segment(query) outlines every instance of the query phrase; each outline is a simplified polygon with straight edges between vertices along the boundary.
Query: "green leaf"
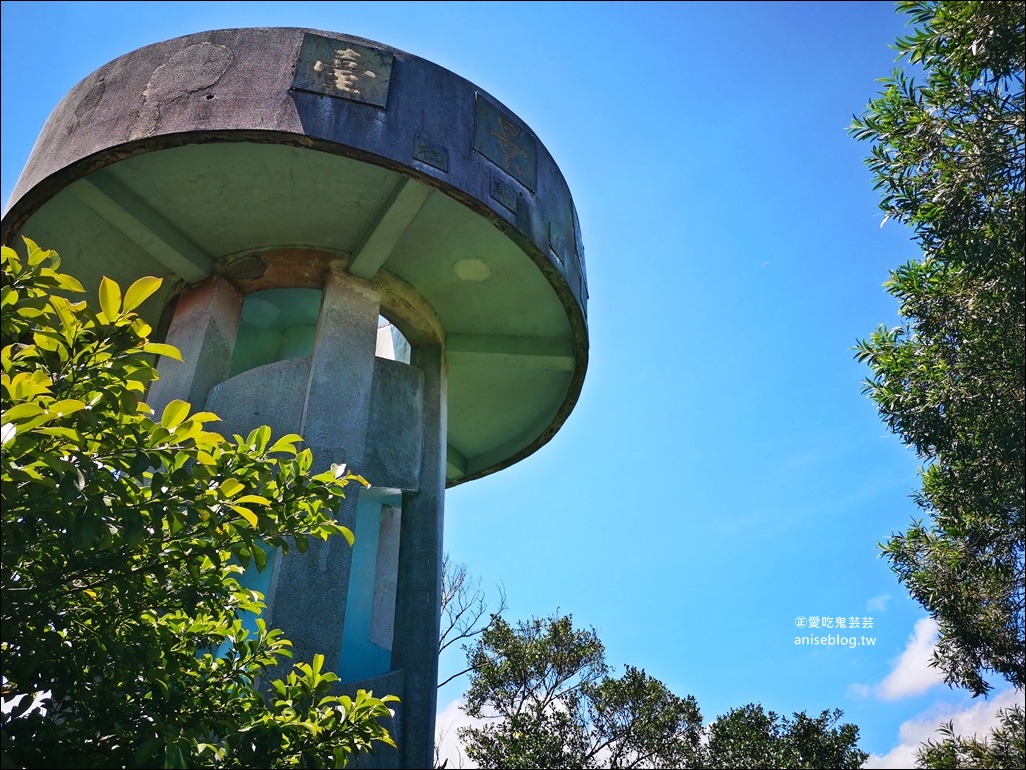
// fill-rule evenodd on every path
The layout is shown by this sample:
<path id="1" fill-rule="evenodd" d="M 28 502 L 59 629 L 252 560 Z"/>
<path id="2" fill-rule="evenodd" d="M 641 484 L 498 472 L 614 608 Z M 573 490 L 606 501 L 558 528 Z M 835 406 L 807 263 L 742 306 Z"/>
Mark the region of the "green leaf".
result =
<path id="1" fill-rule="evenodd" d="M 177 348 L 168 344 L 151 342 L 147 342 L 143 347 L 144 352 L 173 359 L 179 361 L 183 361 L 181 354 Z"/>
<path id="2" fill-rule="evenodd" d="M 41 250 L 36 243 L 27 237 L 23 236 L 22 237 L 28 249 L 28 265 L 33 268 L 55 253 L 48 250 Z"/>
<path id="3" fill-rule="evenodd" d="M 120 288 L 117 283 L 104 276 L 101 281 L 99 292 L 99 298 L 101 310 L 108 322 L 112 322 L 119 317 L 121 308 L 121 293 Z"/>
<path id="4" fill-rule="evenodd" d="M 48 414 L 42 414 L 23 422 L 16 424 L 16 431 L 18 435 L 23 435 L 53 420 L 55 416 Z"/>
<path id="5" fill-rule="evenodd" d="M 252 430 L 246 440 L 246 444 L 252 447 L 257 453 L 263 453 L 271 436 L 271 431 L 268 426 L 264 425 Z"/>
<path id="6" fill-rule="evenodd" d="M 31 399 L 48 391 L 52 383 L 47 374 L 39 369 L 31 373 L 25 372 L 19 372 L 11 379 L 9 387 L 10 396 L 16 401 Z"/>
<path id="7" fill-rule="evenodd" d="M 245 495 L 237 499 L 235 502 L 240 503 L 254 503 L 262 505 L 269 505 L 270 501 L 265 497 L 253 494 Z"/>
<path id="8" fill-rule="evenodd" d="M 162 280 L 158 278 L 150 276 L 145 276 L 135 281 L 129 288 L 125 295 L 123 310 L 126 312 L 132 311 L 155 292 L 162 285 Z"/>
<path id="9" fill-rule="evenodd" d="M 287 453 L 293 455 L 297 453 L 295 445 L 303 441 L 302 436 L 293 433 L 280 437 L 271 447 L 268 451 L 273 454 L 279 452 Z"/>
<path id="10" fill-rule="evenodd" d="M 9 246 L 3 245 L 0 249 L 0 253 L 3 259 L 10 262 L 15 267 L 20 266 L 20 259 L 16 251 Z"/>
<path id="11" fill-rule="evenodd" d="M 33 333 L 33 343 L 44 351 L 54 352 L 63 347 L 62 341 L 54 338 L 51 334 L 37 331 Z"/>
<path id="12" fill-rule="evenodd" d="M 46 409 L 47 413 L 57 417 L 65 416 L 73 413 L 85 408 L 85 403 L 79 400 L 71 399 L 67 399 L 51 403 Z"/>
<path id="13" fill-rule="evenodd" d="M 238 513 L 254 528 L 258 526 L 258 517 L 249 509 L 243 506 L 234 504 L 230 504 L 231 509 Z"/>
<path id="14" fill-rule="evenodd" d="M 26 402 L 15 406 L 3 412 L 2 417 L 4 423 L 13 422 L 27 419 L 45 413 L 44 409 L 34 402 Z"/>
<path id="15" fill-rule="evenodd" d="M 189 417 L 190 421 L 200 424 L 215 421 L 220 421 L 220 417 L 216 413 L 210 412 L 196 412 Z"/>
<path id="16" fill-rule="evenodd" d="M 176 428 L 185 419 L 192 405 L 179 399 L 175 399 L 166 406 L 163 412 L 160 422 L 161 426 L 169 430 Z"/>
<path id="17" fill-rule="evenodd" d="M 82 284 L 75 278 L 69 275 L 63 274 L 57 274 L 56 277 L 59 287 L 64 290 L 79 293 L 85 292 L 85 290 Z"/>
<path id="18" fill-rule="evenodd" d="M 267 565 L 268 559 L 264 548 L 257 544 L 252 553 L 258 571 L 263 571 Z"/>
<path id="19" fill-rule="evenodd" d="M 37 432 L 42 434 L 65 439 L 77 445 L 82 444 L 82 437 L 78 432 L 70 428 L 64 427 L 47 427 L 45 428 L 39 428 Z"/>
<path id="20" fill-rule="evenodd" d="M 131 327 L 138 337 L 144 339 L 148 337 L 152 330 L 152 327 L 140 318 L 138 317 L 132 321 Z"/>
<path id="21" fill-rule="evenodd" d="M 58 296 L 54 296 L 50 298 L 50 304 L 56 311 L 63 325 L 68 329 L 76 329 L 79 325 L 74 316 L 71 305 L 65 298 Z"/>

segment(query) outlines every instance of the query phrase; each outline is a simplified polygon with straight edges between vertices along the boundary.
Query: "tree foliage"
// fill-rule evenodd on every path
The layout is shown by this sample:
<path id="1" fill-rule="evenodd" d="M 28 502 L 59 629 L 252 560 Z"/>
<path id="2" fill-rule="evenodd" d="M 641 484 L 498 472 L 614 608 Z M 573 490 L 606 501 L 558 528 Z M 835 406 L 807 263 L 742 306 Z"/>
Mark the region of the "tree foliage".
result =
<path id="1" fill-rule="evenodd" d="M 817 717 L 809 717 L 803 712 L 793 714 L 792 718 L 765 711 L 760 704 L 749 704 L 732 710 L 711 723 L 707 744 L 704 749 L 704 768 L 860 768 L 869 755 L 857 748 L 858 728 L 851 723 L 841 724 L 842 711 L 838 709 L 824 711 Z"/>
<path id="2" fill-rule="evenodd" d="M 852 128 L 855 138 L 873 143 L 869 164 L 887 216 L 911 227 L 923 255 L 893 271 L 884 286 L 899 302 L 903 325 L 890 329 L 882 327 L 857 345 L 857 358 L 872 368 L 865 389 L 889 427 L 924 460 L 916 501 L 927 516 L 881 546 L 901 582 L 939 623 L 940 635 L 933 661 L 949 683 L 982 695 L 992 688 L 986 677 L 996 673 L 1018 687 L 1026 686 L 1024 652 L 1024 490 L 1026 401 L 1024 215 L 1024 79 L 1026 2 L 905 2 L 897 4 L 914 28 L 895 43 L 901 57 L 925 74 L 921 83 L 898 68 Z"/>
<path id="3" fill-rule="evenodd" d="M 625 666 L 623 676 L 612 676 L 606 663 L 604 646 L 593 629 L 574 629 L 571 616 L 553 616 L 512 625 L 497 617 L 476 642 L 470 654 L 471 672 L 464 710 L 483 724 L 458 729 L 468 756 L 484 768 L 549 767 L 574 768 L 819 767 L 858 768 L 869 755 L 857 748 L 858 728 L 849 724 L 836 726 L 842 712 L 825 712 L 815 719 L 796 713 L 793 720 L 765 713 L 759 704 L 750 704 L 715 721 L 705 730 L 695 697 L 677 697 L 663 683 L 635 667 Z"/>
<path id="4" fill-rule="evenodd" d="M 930 740 L 921 746 L 917 754 L 917 767 L 935 770 L 965 768 L 980 768 L 984 770 L 997 770 L 1026 766 L 1026 721 L 1022 707 L 1017 705 L 998 712 L 998 723 L 984 739 L 962 737 L 955 734 L 952 721 L 942 725 L 938 730 L 944 738 L 939 741 Z"/>
<path id="5" fill-rule="evenodd" d="M 249 631 L 242 616 L 259 616 L 263 598 L 238 583 L 244 567 L 266 565 L 265 548 L 305 550 L 310 538 L 353 537 L 331 518 L 348 484 L 363 480 L 340 467 L 311 476 L 311 454 L 294 434 L 273 441 L 266 427 L 230 441 L 204 427 L 218 418 L 174 400 L 157 420 L 140 399 L 156 376 L 153 355 L 180 357 L 174 348 L 148 341 L 150 329 L 133 311 L 160 286 L 158 278 L 141 278 L 124 292 L 108 278 L 101 281 L 98 311 L 66 297 L 83 290 L 76 279 L 60 273 L 58 256 L 26 240 L 26 258 L 3 246 L 2 323 L 2 653 L 2 750 L 6 761 L 21 767 L 344 767 L 354 753 L 369 750 L 375 741 L 393 742 L 380 720 L 389 716 L 388 701 L 361 690 L 354 698 L 332 694 L 336 675 L 322 671 L 323 657 L 298 664 L 284 680 L 262 683 L 263 674 L 289 653 L 289 642 L 258 619 Z"/>

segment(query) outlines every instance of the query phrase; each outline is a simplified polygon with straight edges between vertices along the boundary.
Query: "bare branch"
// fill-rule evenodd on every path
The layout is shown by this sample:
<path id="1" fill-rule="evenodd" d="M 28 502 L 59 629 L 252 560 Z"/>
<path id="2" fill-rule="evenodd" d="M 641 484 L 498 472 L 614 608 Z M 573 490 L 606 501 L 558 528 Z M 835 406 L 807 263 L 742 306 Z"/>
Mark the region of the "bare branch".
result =
<path id="1" fill-rule="evenodd" d="M 473 579 L 468 576 L 465 564 L 452 562 L 446 552 L 442 562 L 441 625 L 438 646 L 439 653 L 458 641 L 468 640 L 481 634 L 492 622 L 494 618 L 502 614 L 507 608 L 505 590 L 501 583 L 497 585 L 499 599 L 498 608 L 489 614 L 487 601 L 479 578 Z M 439 686 L 466 672 L 465 671 L 448 679 Z"/>

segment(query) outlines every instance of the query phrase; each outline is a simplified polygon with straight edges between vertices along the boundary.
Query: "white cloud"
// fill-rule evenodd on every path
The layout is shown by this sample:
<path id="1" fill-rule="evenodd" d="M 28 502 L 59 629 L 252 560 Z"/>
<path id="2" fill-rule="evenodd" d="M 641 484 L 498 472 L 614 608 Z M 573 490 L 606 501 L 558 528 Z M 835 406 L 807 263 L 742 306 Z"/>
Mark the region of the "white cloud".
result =
<path id="1" fill-rule="evenodd" d="M 922 694 L 935 685 L 943 682 L 943 675 L 938 669 L 928 666 L 937 642 L 938 627 L 936 621 L 930 618 L 923 618 L 916 622 L 913 633 L 893 670 L 888 675 L 875 689 L 876 694 L 885 700 L 895 700 L 900 698 Z"/>
<path id="2" fill-rule="evenodd" d="M 934 686 L 943 682 L 943 675 L 939 670 L 929 665 L 937 641 L 938 625 L 932 618 L 924 618 L 917 621 L 905 647 L 889 674 L 877 685 L 853 684 L 848 687 L 848 696 L 863 698 L 871 695 L 888 701 L 922 694 Z"/>
<path id="3" fill-rule="evenodd" d="M 882 593 L 870 598 L 867 602 L 867 611 L 885 611 L 887 602 L 890 600 L 891 596 L 887 593 Z"/>
<path id="4" fill-rule="evenodd" d="M 444 706 L 436 715 L 436 728 L 435 747 L 436 755 L 435 766 L 437 767 L 446 762 L 445 768 L 476 768 L 479 766 L 468 758 L 463 751 L 457 733 L 457 727 L 481 724 L 481 720 L 470 717 L 461 709 L 464 704 L 463 698 L 457 698 Z"/>
<path id="5" fill-rule="evenodd" d="M 977 703 L 961 710 L 951 704 L 937 704 L 932 708 L 901 724 L 899 731 L 899 743 L 884 755 L 872 754 L 863 766 L 866 770 L 890 768 L 911 768 L 915 766 L 917 752 L 921 744 L 930 739 L 938 741 L 937 727 L 951 720 L 956 734 L 968 737 L 975 735 L 982 739 L 997 722 L 996 711 L 1017 704 L 1026 708 L 1026 697 L 1023 690 L 1008 689 L 996 695 L 990 700 Z"/>

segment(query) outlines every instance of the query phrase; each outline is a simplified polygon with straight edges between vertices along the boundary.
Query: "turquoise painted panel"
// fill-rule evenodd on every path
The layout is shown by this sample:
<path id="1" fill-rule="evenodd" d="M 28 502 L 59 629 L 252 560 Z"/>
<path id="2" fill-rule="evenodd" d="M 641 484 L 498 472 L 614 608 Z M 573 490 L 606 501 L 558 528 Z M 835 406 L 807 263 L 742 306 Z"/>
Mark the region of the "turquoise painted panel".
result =
<path id="1" fill-rule="evenodd" d="M 341 651 L 338 670 L 344 682 L 354 682 L 389 672 L 391 665 L 391 651 L 371 642 L 372 621 L 376 584 L 379 537 L 383 505 L 401 507 L 401 495 L 372 489 L 362 491 L 357 507 L 355 535 Z"/>

